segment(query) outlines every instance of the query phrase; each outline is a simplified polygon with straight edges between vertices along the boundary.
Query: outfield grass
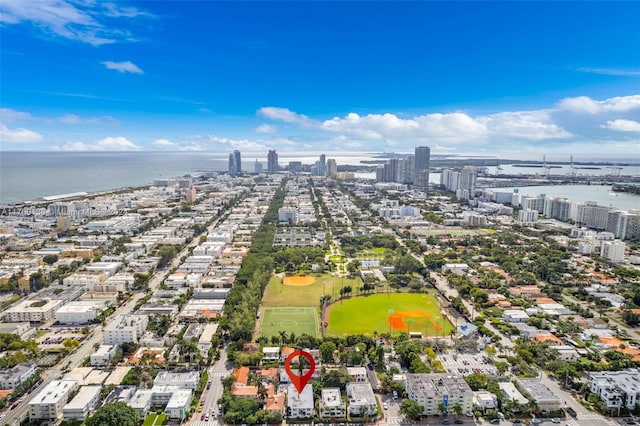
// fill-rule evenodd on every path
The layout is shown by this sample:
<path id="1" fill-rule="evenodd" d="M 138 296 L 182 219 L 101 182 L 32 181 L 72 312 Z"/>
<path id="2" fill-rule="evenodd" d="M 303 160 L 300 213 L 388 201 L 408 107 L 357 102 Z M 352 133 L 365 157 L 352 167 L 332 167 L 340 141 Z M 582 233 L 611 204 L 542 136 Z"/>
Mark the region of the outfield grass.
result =
<path id="1" fill-rule="evenodd" d="M 263 311 L 260 334 L 265 337 L 278 336 L 280 331 L 284 331 L 289 335 L 293 332 L 298 336 L 304 333 L 318 338 L 319 329 L 318 320 L 319 322 L 318 308 L 310 307 L 266 307 Z"/>
<path id="2" fill-rule="evenodd" d="M 367 296 L 356 297 L 337 302 L 331 305 L 328 310 L 328 328 L 325 335 L 341 336 L 355 334 L 373 334 L 373 332 L 398 334 L 403 331 L 420 332 L 425 336 L 448 336 L 453 327 L 447 320 L 442 317 L 437 300 L 433 294 L 417 294 L 413 293 L 395 294 L 378 294 Z M 405 330 L 391 327 L 388 320 L 391 315 L 402 315 L 403 312 L 412 312 L 421 314 L 409 315 L 404 321 L 407 327 Z"/>
<path id="3" fill-rule="evenodd" d="M 283 285 L 279 277 L 275 276 L 270 281 L 265 290 L 262 301 L 263 307 L 310 307 L 319 308 L 320 299 L 323 294 L 329 295 L 335 298 L 339 296 L 340 287 L 350 285 L 354 290 L 362 285 L 360 279 L 352 279 L 336 277 L 326 274 L 309 274 L 317 280 L 312 285 L 296 287 Z"/>

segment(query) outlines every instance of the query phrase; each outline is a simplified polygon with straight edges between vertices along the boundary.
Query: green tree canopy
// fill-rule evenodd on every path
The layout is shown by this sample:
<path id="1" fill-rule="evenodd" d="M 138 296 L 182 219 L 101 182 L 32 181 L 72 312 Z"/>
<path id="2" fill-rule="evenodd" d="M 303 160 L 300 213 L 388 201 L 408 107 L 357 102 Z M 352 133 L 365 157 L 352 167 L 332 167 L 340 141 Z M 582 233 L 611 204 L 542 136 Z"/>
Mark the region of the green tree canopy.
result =
<path id="1" fill-rule="evenodd" d="M 104 405 L 97 410 L 94 415 L 88 418 L 86 422 L 87 426 L 136 426 L 139 421 L 137 411 L 123 402 L 117 402 L 115 403 L 109 403 Z"/>

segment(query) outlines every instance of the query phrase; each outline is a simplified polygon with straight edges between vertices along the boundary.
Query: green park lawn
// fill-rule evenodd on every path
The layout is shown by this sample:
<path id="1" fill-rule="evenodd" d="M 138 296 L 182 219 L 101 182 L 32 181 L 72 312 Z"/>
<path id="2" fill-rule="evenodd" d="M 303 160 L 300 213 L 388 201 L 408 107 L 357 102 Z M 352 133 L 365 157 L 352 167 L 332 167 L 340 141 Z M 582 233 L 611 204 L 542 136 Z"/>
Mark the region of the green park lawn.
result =
<path id="1" fill-rule="evenodd" d="M 314 337 L 318 337 L 319 329 L 319 316 L 318 314 L 319 308 L 315 307 L 265 307 L 262 314 L 260 335 L 269 338 L 272 336 L 279 336 L 282 330 L 288 334 L 295 333 L 296 335 L 307 334 Z"/>
<path id="2" fill-rule="evenodd" d="M 159 415 L 155 414 L 149 414 L 145 419 L 143 426 L 158 426 L 163 425 L 166 421 L 166 416 L 164 413 Z"/>
<path id="3" fill-rule="evenodd" d="M 437 300 L 433 294 L 399 293 L 390 293 L 355 297 L 336 302 L 330 306 L 325 314 L 325 322 L 328 318 L 327 336 L 339 336 L 355 334 L 389 333 L 396 334 L 403 332 L 420 332 L 425 336 L 449 336 L 453 327 L 447 320 L 442 317 Z M 388 319 L 391 314 L 400 315 L 404 312 L 416 312 L 425 317 L 408 315 L 404 322 L 408 326 L 404 330 L 391 327 Z"/>
<path id="4" fill-rule="evenodd" d="M 320 299 L 323 294 L 332 296 L 334 298 L 339 297 L 339 292 L 341 287 L 350 285 L 354 290 L 362 285 L 360 279 L 352 279 L 332 276 L 328 274 L 309 274 L 317 280 L 313 284 L 306 286 L 293 286 L 283 285 L 279 277 L 273 276 L 266 288 L 263 295 L 262 304 L 265 307 L 309 307 L 319 308 L 320 303 Z"/>

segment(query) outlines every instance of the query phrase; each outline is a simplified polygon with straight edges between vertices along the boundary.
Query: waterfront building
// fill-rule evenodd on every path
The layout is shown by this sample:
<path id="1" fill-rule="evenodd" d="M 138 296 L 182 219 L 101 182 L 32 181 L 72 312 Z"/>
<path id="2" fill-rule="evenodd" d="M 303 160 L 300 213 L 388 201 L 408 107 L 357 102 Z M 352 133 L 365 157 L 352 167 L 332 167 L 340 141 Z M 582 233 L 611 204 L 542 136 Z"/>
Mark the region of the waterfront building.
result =
<path id="1" fill-rule="evenodd" d="M 279 171 L 278 162 L 278 155 L 276 151 L 277 150 L 269 150 L 267 159 L 268 167 L 268 173 L 271 174 L 277 173 Z"/>
<path id="2" fill-rule="evenodd" d="M 414 188 L 421 190 L 426 192 L 428 190 L 429 178 L 430 152 L 430 148 L 425 146 L 415 147 L 414 160 L 414 173 L 413 184 Z"/>
<path id="3" fill-rule="evenodd" d="M 302 162 L 300 161 L 290 161 L 289 163 L 288 170 L 292 173 L 298 173 L 302 172 Z"/>
<path id="4" fill-rule="evenodd" d="M 601 257 L 605 258 L 615 263 L 621 263 L 624 259 L 625 243 L 619 240 L 612 241 L 603 241 L 601 245 L 601 251 L 600 253 Z"/>
<path id="5" fill-rule="evenodd" d="M 337 164 L 335 159 L 329 159 L 327 160 L 326 171 L 326 176 L 330 177 L 335 178 L 337 174 Z"/>
<path id="6" fill-rule="evenodd" d="M 263 172 L 263 166 L 256 158 L 254 165 L 254 172 L 255 174 L 259 174 Z"/>

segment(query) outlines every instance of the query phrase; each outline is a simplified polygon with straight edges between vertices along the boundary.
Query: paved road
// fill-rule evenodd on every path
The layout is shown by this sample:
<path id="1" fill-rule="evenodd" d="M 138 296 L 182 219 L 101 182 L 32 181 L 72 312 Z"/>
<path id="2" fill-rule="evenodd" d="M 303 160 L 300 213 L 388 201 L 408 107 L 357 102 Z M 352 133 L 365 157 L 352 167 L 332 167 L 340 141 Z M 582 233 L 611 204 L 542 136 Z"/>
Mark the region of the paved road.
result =
<path id="1" fill-rule="evenodd" d="M 193 426 L 214 426 L 218 424 L 218 418 L 212 413 L 217 413 L 218 409 L 217 401 L 221 398 L 223 392 L 222 379 L 230 374 L 233 369 L 231 363 L 227 361 L 227 352 L 225 346 L 220 353 L 220 359 L 213 365 L 208 368 L 209 378 L 212 382 L 210 390 L 204 390 L 201 401 L 204 402 L 203 409 L 201 413 L 196 412 L 188 422 L 184 423 Z M 209 421 L 201 420 L 201 415 L 209 412 Z"/>

